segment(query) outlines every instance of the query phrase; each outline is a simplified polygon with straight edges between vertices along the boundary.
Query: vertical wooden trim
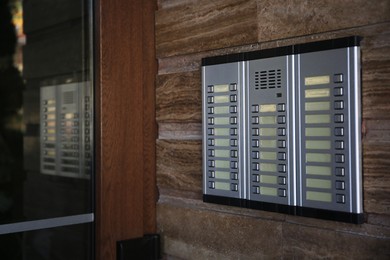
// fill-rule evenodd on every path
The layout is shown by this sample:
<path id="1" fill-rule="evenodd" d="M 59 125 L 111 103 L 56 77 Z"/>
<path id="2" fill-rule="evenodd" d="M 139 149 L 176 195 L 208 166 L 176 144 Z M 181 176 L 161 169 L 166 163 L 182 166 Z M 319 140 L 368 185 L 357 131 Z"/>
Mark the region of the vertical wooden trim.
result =
<path id="1" fill-rule="evenodd" d="M 156 150 L 157 128 L 155 109 L 155 81 L 157 73 L 157 64 L 155 50 L 155 24 L 154 15 L 157 8 L 157 4 L 155 0 L 150 0 L 146 1 L 142 1 L 143 5 L 143 52 L 144 62 L 143 66 L 144 70 L 143 76 L 144 88 L 144 102 L 143 106 L 144 130 L 144 209 L 144 233 L 156 233 L 156 206 L 157 196 L 156 173 Z"/>
<path id="2" fill-rule="evenodd" d="M 156 135 L 154 89 L 154 81 L 156 73 L 156 65 L 154 49 L 154 20 L 155 0 L 147 1 L 138 0 L 134 1 L 120 0 L 111 1 L 105 0 L 98 0 L 95 7 L 96 23 L 96 58 L 95 62 L 96 116 L 96 253 L 97 259 L 116 259 L 116 241 L 138 237 L 142 237 L 146 233 L 156 232 L 155 203 L 156 191 L 155 176 L 155 145 Z"/>

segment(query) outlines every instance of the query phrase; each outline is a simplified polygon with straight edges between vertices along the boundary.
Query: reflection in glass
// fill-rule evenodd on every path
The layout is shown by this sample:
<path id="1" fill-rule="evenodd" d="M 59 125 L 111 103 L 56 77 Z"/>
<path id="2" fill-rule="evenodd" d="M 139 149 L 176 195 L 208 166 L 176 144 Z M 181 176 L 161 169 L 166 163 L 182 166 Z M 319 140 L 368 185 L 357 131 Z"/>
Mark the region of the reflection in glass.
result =
<path id="1" fill-rule="evenodd" d="M 89 1 L 67 0 L 50 1 L 36 0 L 32 1 L 10 0 L 1 0 L 0 5 L 0 232 L 2 224 L 9 224 L 76 215 L 88 214 L 92 213 L 92 164 L 93 152 L 92 91 L 91 49 Z M 59 259 L 58 256 L 67 252 L 58 251 L 54 253 L 47 251 L 56 249 L 50 245 L 60 242 L 52 240 L 52 236 L 40 237 L 45 242 L 29 241 L 38 245 L 37 250 L 45 254 L 52 253 L 48 258 L 42 257 L 35 258 L 29 254 L 28 247 L 33 245 L 27 243 L 29 235 L 25 232 L 0 235 L 0 259 Z M 90 230 L 79 237 L 90 241 L 91 234 Z M 53 231 L 43 230 L 35 233 L 48 234 Z M 66 243 L 65 236 L 62 242 Z M 70 86 L 75 86 L 73 91 Z"/>

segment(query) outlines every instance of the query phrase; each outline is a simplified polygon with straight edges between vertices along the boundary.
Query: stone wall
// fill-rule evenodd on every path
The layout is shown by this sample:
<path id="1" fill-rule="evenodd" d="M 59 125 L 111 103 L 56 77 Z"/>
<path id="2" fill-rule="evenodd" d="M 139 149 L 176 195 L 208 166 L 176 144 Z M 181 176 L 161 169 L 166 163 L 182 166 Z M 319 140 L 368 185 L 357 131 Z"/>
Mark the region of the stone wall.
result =
<path id="1" fill-rule="evenodd" d="M 390 255 L 390 53 L 390 1 L 384 0 L 307 1 L 289 0 L 159 0 L 156 16 L 156 51 L 159 64 L 156 87 L 156 119 L 158 124 L 157 155 L 157 182 L 160 195 L 157 207 L 157 218 L 158 230 L 162 237 L 164 255 L 169 259 L 250 259 L 273 258 L 309 258 L 388 259 Z M 362 56 L 362 88 L 364 204 L 365 224 L 357 225 L 212 204 L 202 203 L 201 106 L 201 86 L 200 61 L 204 57 L 271 48 L 281 46 L 342 37 L 351 35 L 359 35 L 364 37 L 361 44 Z"/>

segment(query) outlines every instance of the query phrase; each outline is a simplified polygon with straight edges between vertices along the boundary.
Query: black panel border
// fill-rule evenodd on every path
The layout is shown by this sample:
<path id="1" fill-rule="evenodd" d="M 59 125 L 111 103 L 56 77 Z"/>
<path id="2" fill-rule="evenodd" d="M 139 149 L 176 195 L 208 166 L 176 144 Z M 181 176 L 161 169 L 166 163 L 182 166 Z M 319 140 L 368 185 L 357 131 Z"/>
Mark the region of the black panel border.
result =
<path id="1" fill-rule="evenodd" d="M 282 213 L 297 216 L 314 218 L 328 220 L 336 221 L 355 224 L 363 224 L 365 221 L 364 214 L 353 213 L 320 209 L 304 207 L 293 206 L 281 204 L 264 202 L 247 200 L 243 199 L 203 194 L 203 202 L 231 206 L 260 210 L 271 212 Z"/>
<path id="2" fill-rule="evenodd" d="M 296 54 L 300 54 L 319 51 L 357 46 L 359 46 L 362 39 L 362 37 L 358 36 L 350 36 L 346 37 L 306 43 L 293 45 L 261 50 L 242 53 L 237 53 L 218 56 L 211 57 L 207 57 L 202 59 L 202 66 L 216 65 L 221 64 L 244 61 L 251 60 L 268 58 L 289 55 Z"/>
<path id="3" fill-rule="evenodd" d="M 205 202 L 218 204 L 232 206 L 243 207 L 247 207 L 246 204 L 246 200 L 244 199 L 235 198 L 227 197 L 212 195 L 208 195 L 204 194 L 203 197 L 203 201 Z"/>

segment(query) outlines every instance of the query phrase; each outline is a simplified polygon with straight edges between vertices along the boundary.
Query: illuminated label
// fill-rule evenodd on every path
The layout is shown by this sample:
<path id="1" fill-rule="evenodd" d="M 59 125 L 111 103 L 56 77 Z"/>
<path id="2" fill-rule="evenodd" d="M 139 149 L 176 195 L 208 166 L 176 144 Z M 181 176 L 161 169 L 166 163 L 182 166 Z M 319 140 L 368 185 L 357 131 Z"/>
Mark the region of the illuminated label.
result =
<path id="1" fill-rule="evenodd" d="M 260 190 L 260 194 L 263 195 L 273 196 L 277 196 L 277 189 L 275 188 L 265 187 L 261 187 Z"/>
<path id="2" fill-rule="evenodd" d="M 229 130 L 229 128 L 214 128 L 214 134 L 218 136 L 228 136 L 230 135 Z"/>
<path id="3" fill-rule="evenodd" d="M 214 103 L 227 103 L 231 100 L 229 100 L 229 96 L 227 95 L 223 95 L 225 96 L 215 96 L 214 99 Z"/>
<path id="4" fill-rule="evenodd" d="M 260 132 L 259 131 L 260 136 L 276 136 L 276 128 L 260 128 L 259 130 Z"/>
<path id="5" fill-rule="evenodd" d="M 46 123 L 48 127 L 55 127 L 56 124 L 55 121 L 50 121 Z"/>
<path id="6" fill-rule="evenodd" d="M 317 140 L 319 141 L 309 140 L 311 141 L 306 141 L 306 149 L 330 149 L 331 147 L 331 142 L 329 141 Z"/>
<path id="7" fill-rule="evenodd" d="M 261 171 L 272 172 L 276 172 L 277 170 L 277 166 L 276 164 L 266 163 L 261 163 L 260 165 L 260 169 Z"/>
<path id="8" fill-rule="evenodd" d="M 260 118 L 259 116 L 260 124 L 276 124 L 276 116 L 261 116 Z"/>
<path id="9" fill-rule="evenodd" d="M 325 166 L 306 166 L 306 174 L 313 175 L 330 176 L 331 174 L 331 167 Z"/>
<path id="10" fill-rule="evenodd" d="M 215 157 L 220 157 L 229 158 L 230 156 L 230 151 L 228 150 L 214 150 L 214 153 Z"/>
<path id="11" fill-rule="evenodd" d="M 47 103 L 47 105 L 55 105 L 55 100 L 54 99 L 50 99 L 46 101 Z"/>
<path id="12" fill-rule="evenodd" d="M 65 119 L 73 119 L 74 118 L 74 114 L 72 113 L 66 113 L 65 115 Z"/>
<path id="13" fill-rule="evenodd" d="M 56 133 L 55 129 L 47 129 L 47 133 L 50 134 L 55 134 Z"/>
<path id="14" fill-rule="evenodd" d="M 305 115 L 305 123 L 308 124 L 314 124 L 329 123 L 331 122 L 331 118 L 329 114 L 322 114 L 320 115 Z"/>
<path id="15" fill-rule="evenodd" d="M 68 127 L 72 127 L 73 126 L 73 122 L 71 121 L 68 121 L 64 122 L 65 126 Z"/>
<path id="16" fill-rule="evenodd" d="M 323 136 L 328 137 L 331 135 L 331 131 L 330 127 L 319 127 L 311 128 L 307 127 L 306 129 L 305 127 L 305 136 L 312 137 L 319 137 Z"/>
<path id="17" fill-rule="evenodd" d="M 306 102 L 305 105 L 305 110 L 308 111 L 315 111 L 330 110 L 330 103 L 329 101 L 325 101 L 323 102 Z"/>
<path id="18" fill-rule="evenodd" d="M 229 117 L 218 117 L 214 118 L 214 124 L 218 125 L 229 124 Z"/>
<path id="19" fill-rule="evenodd" d="M 215 189 L 224 190 L 230 190 L 230 183 L 220 182 L 215 182 Z"/>
<path id="20" fill-rule="evenodd" d="M 310 178 L 306 179 L 306 186 L 310 188 L 316 188 L 331 189 L 331 182 L 330 180 L 326 180 L 316 179 L 315 179 Z"/>
<path id="21" fill-rule="evenodd" d="M 273 184 L 277 184 L 277 176 L 273 176 L 261 175 L 260 178 L 260 182 L 262 183 Z"/>
<path id="22" fill-rule="evenodd" d="M 215 167 L 218 168 L 230 168 L 230 161 L 228 161 L 216 160 L 215 163 Z"/>
<path id="23" fill-rule="evenodd" d="M 315 162 L 326 163 L 330 163 L 331 161 L 331 155 L 328 153 L 307 153 L 306 156 L 306 162 Z"/>
<path id="24" fill-rule="evenodd" d="M 229 146 L 229 139 L 215 139 L 215 145 L 218 146 Z"/>
<path id="25" fill-rule="evenodd" d="M 260 112 L 276 112 L 276 104 L 262 104 L 264 105 L 260 105 Z"/>
<path id="26" fill-rule="evenodd" d="M 215 178 L 220 179 L 230 179 L 230 172 L 216 171 L 215 172 Z"/>
<path id="27" fill-rule="evenodd" d="M 48 107 L 47 110 L 49 112 L 55 112 L 56 110 L 56 108 L 54 107 Z"/>
<path id="28" fill-rule="evenodd" d="M 331 202 L 332 200 L 332 194 L 330 193 L 321 192 L 307 191 L 306 194 L 306 199 L 309 200 L 319 201 L 326 202 Z"/>
<path id="29" fill-rule="evenodd" d="M 277 144 L 276 140 L 260 140 L 260 145 L 258 145 L 262 148 L 276 148 L 276 142 Z"/>
<path id="30" fill-rule="evenodd" d="M 225 84 L 220 84 L 222 85 L 214 85 L 214 91 L 215 93 L 222 92 L 228 92 L 229 90 L 229 85 Z"/>
<path id="31" fill-rule="evenodd" d="M 48 114 L 47 117 L 47 119 L 52 120 L 54 120 L 56 118 L 55 114 Z"/>
<path id="32" fill-rule="evenodd" d="M 45 155 L 50 156 L 55 156 L 56 152 L 55 154 L 55 150 L 47 150 L 46 152 L 45 150 Z"/>
<path id="33" fill-rule="evenodd" d="M 309 77 L 305 77 L 305 85 L 308 86 L 318 85 L 325 84 L 329 84 L 330 82 L 330 77 L 329 75 L 326 75 L 322 76 L 317 76 Z"/>
<path id="34" fill-rule="evenodd" d="M 225 114 L 229 113 L 229 106 L 222 106 L 218 107 L 214 107 L 214 114 Z"/>
<path id="35" fill-rule="evenodd" d="M 305 90 L 305 98 L 314 98 L 329 97 L 330 95 L 330 89 L 328 88 L 323 88 L 321 89 L 313 89 Z"/>
<path id="36" fill-rule="evenodd" d="M 47 141 L 55 141 L 55 136 L 50 136 L 46 137 L 47 139 Z"/>
<path id="37" fill-rule="evenodd" d="M 277 158 L 277 153 L 275 152 L 260 152 L 260 159 L 267 160 L 276 160 Z"/>

